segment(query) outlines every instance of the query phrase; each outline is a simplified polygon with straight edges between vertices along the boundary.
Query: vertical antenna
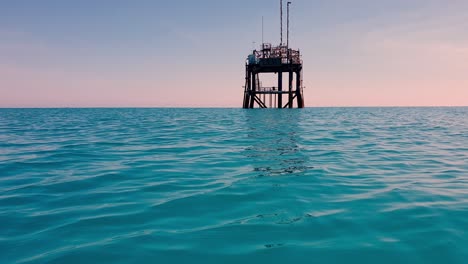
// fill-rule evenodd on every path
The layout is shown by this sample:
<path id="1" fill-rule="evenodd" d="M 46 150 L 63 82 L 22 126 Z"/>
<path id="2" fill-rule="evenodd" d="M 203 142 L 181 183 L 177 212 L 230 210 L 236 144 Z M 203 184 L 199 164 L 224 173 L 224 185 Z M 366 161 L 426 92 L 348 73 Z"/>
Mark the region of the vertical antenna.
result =
<path id="1" fill-rule="evenodd" d="M 263 49 L 264 39 L 264 16 L 262 16 L 262 47 Z"/>
<path id="2" fill-rule="evenodd" d="M 281 37 L 280 46 L 284 45 L 283 44 L 283 0 L 280 0 L 280 19 L 281 27 L 280 25 L 281 33 Z"/>
<path id="3" fill-rule="evenodd" d="M 287 2 L 287 47 L 289 51 L 289 14 L 290 6 L 291 2 Z"/>

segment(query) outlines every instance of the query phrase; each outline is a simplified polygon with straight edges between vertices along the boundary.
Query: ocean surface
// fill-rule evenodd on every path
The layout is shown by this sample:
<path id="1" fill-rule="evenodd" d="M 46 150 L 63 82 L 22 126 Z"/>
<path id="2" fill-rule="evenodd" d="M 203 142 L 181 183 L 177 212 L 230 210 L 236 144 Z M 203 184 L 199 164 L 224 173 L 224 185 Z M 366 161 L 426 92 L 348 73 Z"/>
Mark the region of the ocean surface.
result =
<path id="1" fill-rule="evenodd" d="M 0 109 L 0 263 L 302 263 L 468 263 L 468 108 L 311 108 L 299 110 L 190 109 Z"/>

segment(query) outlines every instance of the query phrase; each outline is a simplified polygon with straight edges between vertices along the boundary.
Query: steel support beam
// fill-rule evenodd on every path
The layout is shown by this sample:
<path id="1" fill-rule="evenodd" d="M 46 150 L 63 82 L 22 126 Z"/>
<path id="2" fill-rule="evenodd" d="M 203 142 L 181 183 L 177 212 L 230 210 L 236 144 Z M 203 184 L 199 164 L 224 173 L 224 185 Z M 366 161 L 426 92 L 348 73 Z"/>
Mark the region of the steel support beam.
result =
<path id="1" fill-rule="evenodd" d="M 282 92 L 283 78 L 282 79 L 283 75 L 283 73 L 284 72 L 280 71 L 276 74 L 278 74 L 278 91 L 281 92 Z M 278 108 L 282 108 L 282 93 L 278 93 Z"/>

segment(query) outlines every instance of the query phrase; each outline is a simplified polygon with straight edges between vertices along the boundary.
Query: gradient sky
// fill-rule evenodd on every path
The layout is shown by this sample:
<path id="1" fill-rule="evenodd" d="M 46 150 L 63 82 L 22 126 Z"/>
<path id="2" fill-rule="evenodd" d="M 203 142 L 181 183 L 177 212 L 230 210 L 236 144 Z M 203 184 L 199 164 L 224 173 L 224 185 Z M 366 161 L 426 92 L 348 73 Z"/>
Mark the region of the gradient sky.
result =
<path id="1" fill-rule="evenodd" d="M 265 16 L 265 42 L 279 44 L 279 1 L 275 0 L 200 0 L 140 1 L 102 0 L 59 0 L 0 1 L 0 107 L 211 107 L 240 107 L 242 103 L 245 60 L 252 48 L 252 42 L 261 43 L 261 17 Z M 468 0 L 322 0 L 293 0 L 291 24 L 291 46 L 302 50 L 304 64 L 305 101 L 307 106 L 445 106 L 468 105 Z"/>

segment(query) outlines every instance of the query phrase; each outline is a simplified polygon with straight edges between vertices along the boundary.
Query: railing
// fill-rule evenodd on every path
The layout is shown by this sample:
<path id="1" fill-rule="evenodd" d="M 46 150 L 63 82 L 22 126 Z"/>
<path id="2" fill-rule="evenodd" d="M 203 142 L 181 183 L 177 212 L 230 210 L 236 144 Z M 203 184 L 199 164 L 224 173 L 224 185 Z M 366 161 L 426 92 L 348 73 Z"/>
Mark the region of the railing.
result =
<path id="1" fill-rule="evenodd" d="M 256 49 L 253 54 L 254 57 L 255 55 L 255 59 L 249 59 L 249 64 L 258 64 L 262 60 L 280 59 L 282 64 L 302 64 L 302 61 L 300 57 L 300 51 L 298 50 L 288 49 L 288 47 L 283 45 L 281 46 L 272 47 L 271 44 L 265 43 L 262 46 L 262 50 L 257 51 Z"/>

